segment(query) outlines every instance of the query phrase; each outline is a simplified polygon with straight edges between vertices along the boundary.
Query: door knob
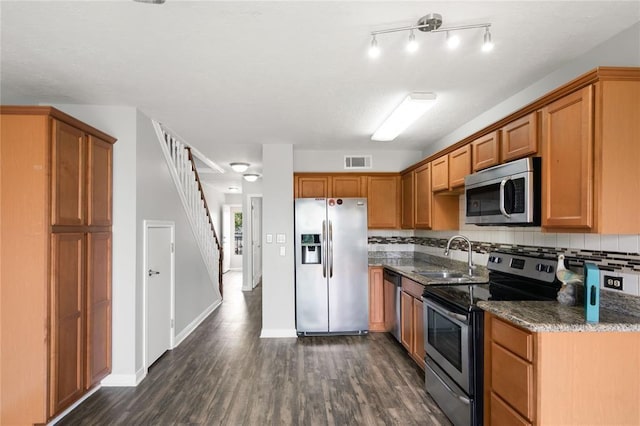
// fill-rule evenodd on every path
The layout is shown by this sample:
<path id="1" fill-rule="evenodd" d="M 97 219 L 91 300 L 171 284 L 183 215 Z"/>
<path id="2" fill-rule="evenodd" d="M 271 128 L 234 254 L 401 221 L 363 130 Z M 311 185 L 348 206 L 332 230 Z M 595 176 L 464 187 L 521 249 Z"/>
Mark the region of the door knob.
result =
<path id="1" fill-rule="evenodd" d="M 151 269 L 149 269 L 148 272 L 148 276 L 157 275 L 161 273 L 158 271 L 154 271 Z"/>

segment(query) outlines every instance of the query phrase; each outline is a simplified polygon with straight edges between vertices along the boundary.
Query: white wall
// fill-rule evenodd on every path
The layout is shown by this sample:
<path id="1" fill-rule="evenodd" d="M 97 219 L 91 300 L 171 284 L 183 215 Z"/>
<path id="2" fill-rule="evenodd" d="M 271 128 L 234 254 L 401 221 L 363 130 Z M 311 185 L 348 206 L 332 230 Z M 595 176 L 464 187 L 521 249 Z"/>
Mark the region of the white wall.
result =
<path id="1" fill-rule="evenodd" d="M 220 301 L 217 285 L 210 280 L 174 185 L 171 179 L 150 119 L 132 107 L 72 105 L 53 105 L 53 106 L 117 138 L 114 148 L 113 189 L 113 245 L 112 298 L 113 304 L 112 327 L 112 373 L 103 383 L 107 385 L 126 386 L 135 385 L 143 376 L 142 296 L 143 274 L 142 240 L 143 236 L 142 219 L 172 220 L 176 225 L 176 335 L 180 332 L 210 306 Z"/>
<path id="2" fill-rule="evenodd" d="M 138 335 L 142 334 L 142 291 L 144 279 L 143 244 L 143 220 L 173 221 L 175 225 L 175 332 L 177 336 L 204 312 L 220 302 L 221 298 L 217 289 L 218 283 L 210 279 L 193 232 L 164 158 L 154 129 L 150 119 L 138 111 L 137 116 L 137 211 L 136 209 L 138 258 L 137 267 L 137 297 L 140 301 L 137 305 L 137 319 Z M 141 338 L 137 340 L 136 365 L 142 367 L 142 354 L 143 342 Z"/>
<path id="3" fill-rule="evenodd" d="M 262 330 L 261 337 L 295 337 L 294 263 L 293 224 L 293 156 L 292 145 L 286 144 L 263 145 L 263 295 Z M 275 242 L 276 234 L 284 234 L 287 242 L 281 245 Z M 275 240 L 271 243 L 267 244 L 264 237 L 266 233 L 273 234 Z M 281 248 L 284 249 L 284 256 L 281 256 Z"/>
<path id="4" fill-rule="evenodd" d="M 293 168 L 295 172 L 345 172 L 344 165 L 344 155 L 372 155 L 372 168 L 364 170 L 354 170 L 358 172 L 397 172 L 419 161 L 423 158 L 420 150 L 382 150 L 366 149 L 355 151 L 329 150 L 308 150 L 298 149 L 293 151 Z"/>
<path id="5" fill-rule="evenodd" d="M 582 55 L 572 60 L 566 65 L 510 97 L 457 129 L 453 132 L 425 148 L 423 158 L 431 155 L 461 140 L 479 130 L 501 119 L 569 81 L 599 66 L 640 66 L 640 23 L 637 23 Z"/>

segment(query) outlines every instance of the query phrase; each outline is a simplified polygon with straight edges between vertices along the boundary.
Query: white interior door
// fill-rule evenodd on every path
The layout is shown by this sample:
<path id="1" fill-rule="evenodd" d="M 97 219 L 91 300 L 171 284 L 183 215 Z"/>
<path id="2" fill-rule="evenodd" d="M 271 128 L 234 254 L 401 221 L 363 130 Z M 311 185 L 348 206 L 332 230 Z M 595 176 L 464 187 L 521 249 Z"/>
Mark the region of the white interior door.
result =
<path id="1" fill-rule="evenodd" d="M 223 209 L 222 230 L 223 258 L 223 273 L 229 271 L 230 267 L 231 251 L 231 215 L 230 211 L 231 207 L 230 205 L 223 205 Z"/>
<path id="2" fill-rule="evenodd" d="M 261 211 L 262 207 L 262 197 L 253 197 L 251 200 L 251 212 L 252 216 L 251 220 L 252 264 L 252 286 L 256 287 L 261 279 L 262 273 L 262 260 L 261 237 L 262 234 L 261 229 L 261 221 L 262 215 Z"/>
<path id="3" fill-rule="evenodd" d="M 146 303 L 147 309 L 146 328 L 147 346 L 146 367 L 150 366 L 166 351 L 171 348 L 171 319 L 172 314 L 171 310 L 172 256 L 172 227 L 147 227 L 147 267 L 146 276 L 147 280 L 146 293 Z"/>

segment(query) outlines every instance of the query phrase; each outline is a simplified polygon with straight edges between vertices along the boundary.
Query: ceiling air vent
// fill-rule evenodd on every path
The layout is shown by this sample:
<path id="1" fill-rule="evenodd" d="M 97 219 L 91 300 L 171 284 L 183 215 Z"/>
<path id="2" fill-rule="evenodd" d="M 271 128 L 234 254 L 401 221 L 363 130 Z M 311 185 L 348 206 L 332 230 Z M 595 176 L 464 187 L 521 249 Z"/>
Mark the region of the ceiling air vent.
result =
<path id="1" fill-rule="evenodd" d="M 345 156 L 344 168 L 349 170 L 358 169 L 372 169 L 372 155 L 360 155 L 358 156 Z"/>

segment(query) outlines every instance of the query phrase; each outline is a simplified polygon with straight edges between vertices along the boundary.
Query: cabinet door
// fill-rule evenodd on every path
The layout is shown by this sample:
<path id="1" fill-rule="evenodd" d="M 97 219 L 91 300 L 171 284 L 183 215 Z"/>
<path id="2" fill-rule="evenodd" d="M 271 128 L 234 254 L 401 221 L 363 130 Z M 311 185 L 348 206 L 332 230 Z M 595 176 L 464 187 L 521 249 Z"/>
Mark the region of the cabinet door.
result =
<path id="1" fill-rule="evenodd" d="M 54 416 L 78 399 L 84 393 L 84 332 L 84 292 L 85 260 L 84 244 L 85 237 L 83 233 L 66 233 L 62 234 L 52 234 L 51 241 L 52 269 L 51 296 L 50 393 L 50 414 Z"/>
<path id="2" fill-rule="evenodd" d="M 302 176 L 298 176 L 295 180 L 296 187 L 295 190 L 296 198 L 324 198 L 328 197 L 329 191 L 329 177 L 327 176 L 312 177 Z"/>
<path id="3" fill-rule="evenodd" d="M 431 210 L 432 202 L 431 179 L 431 163 L 427 163 L 415 170 L 415 228 L 426 229 L 431 229 L 431 224 L 432 213 Z"/>
<path id="4" fill-rule="evenodd" d="M 86 389 L 93 387 L 110 372 L 111 364 L 111 242 L 111 232 L 89 233 L 87 239 L 87 339 L 86 374 L 85 383 Z"/>
<path id="5" fill-rule="evenodd" d="M 592 86 L 588 86 L 549 105 L 542 110 L 543 131 L 542 144 L 543 155 L 542 168 L 542 226 L 548 228 L 561 228 L 590 229 L 593 225 L 593 155 Z"/>
<path id="6" fill-rule="evenodd" d="M 413 337 L 414 333 L 413 326 L 413 302 L 414 298 L 409 294 L 401 290 L 401 343 L 411 354 L 413 345 Z"/>
<path id="7" fill-rule="evenodd" d="M 502 129 L 502 160 L 506 162 L 531 155 L 537 153 L 538 143 L 538 113 L 534 112 L 526 116 L 507 124 Z"/>
<path id="8" fill-rule="evenodd" d="M 81 130 L 56 120 L 52 120 L 52 197 L 51 201 L 52 211 L 52 225 L 82 225 L 86 223 L 85 218 L 85 135 Z"/>
<path id="9" fill-rule="evenodd" d="M 379 267 L 369 267 L 369 331 L 385 331 L 384 310 L 384 299 L 383 276 L 383 268 Z"/>
<path id="10" fill-rule="evenodd" d="M 465 145 L 449 154 L 449 189 L 453 189 L 459 187 L 464 186 L 464 177 L 471 173 L 471 149 L 469 145 Z"/>
<path id="11" fill-rule="evenodd" d="M 499 164 L 499 131 L 494 131 L 475 140 L 471 143 L 472 151 L 473 171 L 477 171 L 483 169 Z"/>
<path id="12" fill-rule="evenodd" d="M 112 144 L 111 144 L 93 136 L 89 136 L 88 151 L 88 176 L 87 189 L 88 211 L 88 221 L 89 225 L 100 226 L 110 226 L 112 223 Z"/>
<path id="13" fill-rule="evenodd" d="M 431 179 L 432 187 L 432 192 L 435 192 L 449 189 L 449 159 L 448 155 L 445 155 L 431 162 L 432 174 L 432 181 Z"/>
<path id="14" fill-rule="evenodd" d="M 331 190 L 329 196 L 334 198 L 341 197 L 345 198 L 350 197 L 358 198 L 361 197 L 366 197 L 366 178 L 363 176 L 356 175 L 354 176 L 331 176 Z"/>
<path id="15" fill-rule="evenodd" d="M 396 285 L 389 281 L 385 280 L 383 281 L 384 291 L 384 313 L 385 331 L 392 331 L 395 325 L 396 319 L 396 308 L 395 304 L 396 296 Z"/>
<path id="16" fill-rule="evenodd" d="M 425 354 L 426 354 L 424 346 L 424 333 L 423 302 L 419 299 L 413 298 L 413 315 L 414 331 L 413 348 L 412 352 L 415 360 L 424 371 L 425 365 Z"/>
<path id="17" fill-rule="evenodd" d="M 400 193 L 400 187 L 399 176 L 369 176 L 367 185 L 368 193 L 368 227 L 371 229 L 379 228 L 386 229 L 396 229 L 399 227 Z"/>
<path id="18" fill-rule="evenodd" d="M 415 174 L 413 171 L 401 175 L 401 228 L 406 229 L 414 229 L 415 221 L 414 213 L 415 213 L 414 207 L 415 195 L 414 190 Z"/>

